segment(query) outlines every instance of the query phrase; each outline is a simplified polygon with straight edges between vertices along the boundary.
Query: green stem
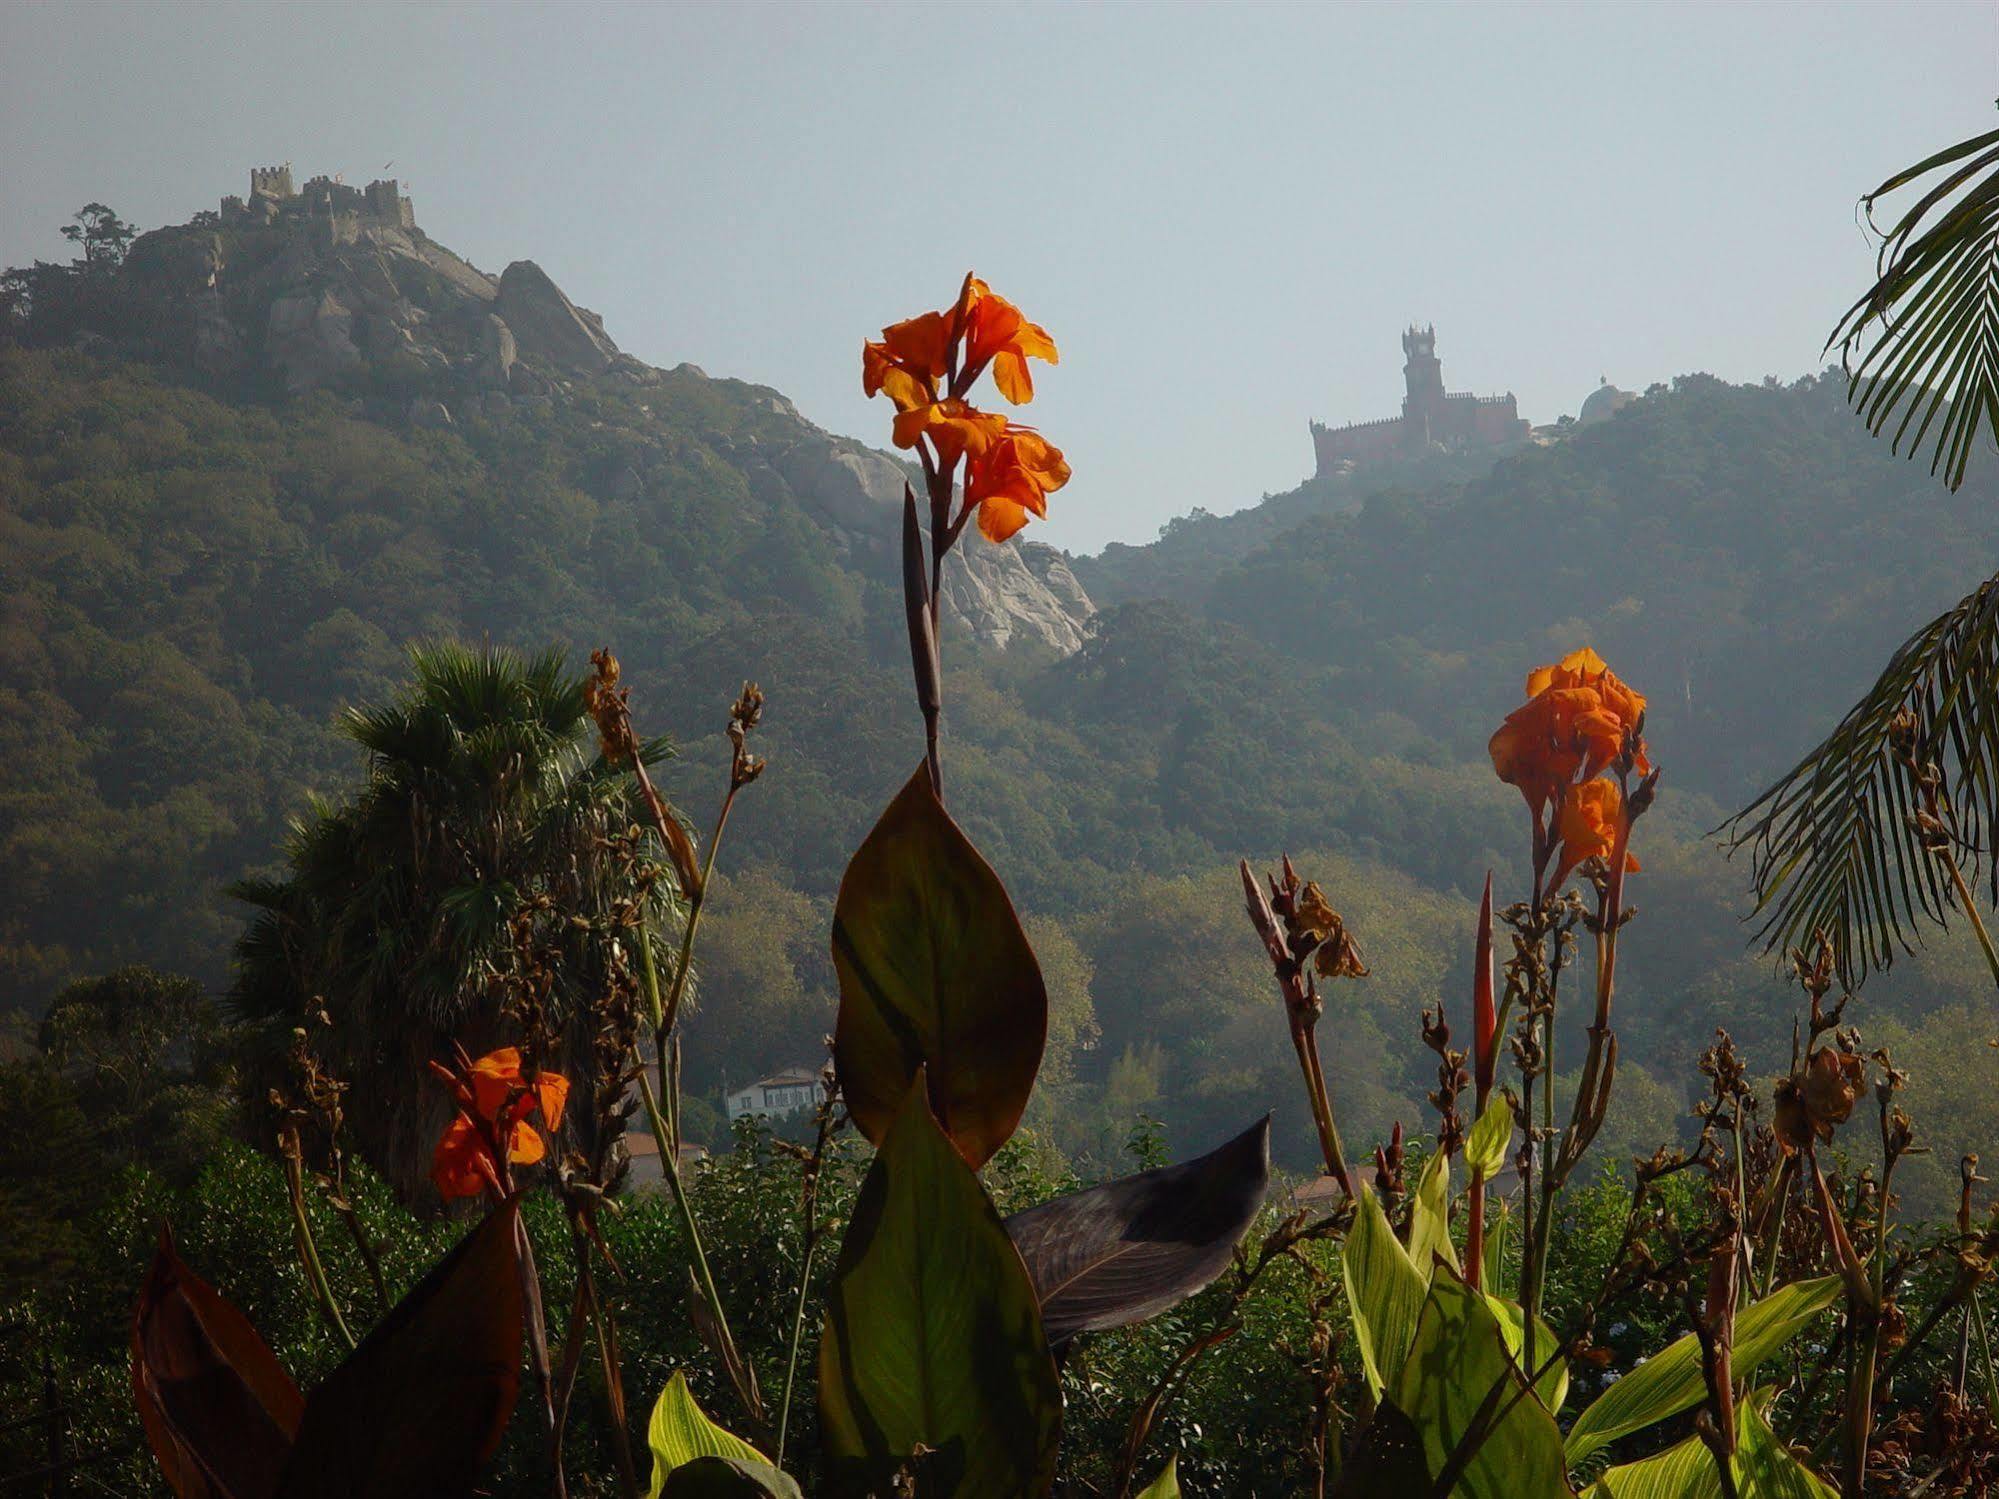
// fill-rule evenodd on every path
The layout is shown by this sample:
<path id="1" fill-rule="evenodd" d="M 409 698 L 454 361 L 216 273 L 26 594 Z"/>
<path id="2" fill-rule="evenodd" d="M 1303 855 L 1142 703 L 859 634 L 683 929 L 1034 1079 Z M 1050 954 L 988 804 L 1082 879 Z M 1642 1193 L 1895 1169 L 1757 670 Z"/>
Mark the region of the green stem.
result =
<path id="1" fill-rule="evenodd" d="M 785 1455 L 798 1355 L 801 1346 L 817 1248 L 816 1237 L 808 1242 L 802 1265 L 798 1296 L 796 1300 L 787 1356 L 786 1372 L 780 1408 L 774 1464 L 782 1470 Z"/>
<path id="2" fill-rule="evenodd" d="M 294 1157 L 288 1156 L 286 1162 L 288 1189 L 293 1211 L 296 1244 L 309 1282 L 322 1311 L 351 1350 L 356 1346 L 356 1340 L 345 1321 L 334 1297 L 314 1240 L 305 1207 L 301 1163 Z"/>
<path id="3" fill-rule="evenodd" d="M 681 1178 L 668 1127 L 648 1080 L 641 1074 L 638 1079 L 642 1101 L 657 1143 L 665 1177 L 689 1239 L 690 1252 L 702 1296 L 714 1320 L 724 1347 L 723 1358 L 741 1401 L 755 1420 L 763 1421 L 763 1409 L 753 1371 L 741 1355 L 727 1321 L 726 1313 L 708 1262 L 698 1223 Z"/>
<path id="4" fill-rule="evenodd" d="M 1999 1412 L 1999 1376 L 1995 1376 L 1995 1367 L 1988 1333 L 1978 1294 L 1974 1289 L 1971 1300 L 1972 1311 L 1980 1342 L 1985 1374 L 1988 1413 Z"/>
<path id="5" fill-rule="evenodd" d="M 1938 855 L 1949 873 L 1956 891 L 1959 906 L 1970 922 L 1995 983 L 1999 986 L 1999 951 L 1995 951 L 1994 943 L 1978 913 L 1976 903 L 1956 861 L 1947 851 Z"/>

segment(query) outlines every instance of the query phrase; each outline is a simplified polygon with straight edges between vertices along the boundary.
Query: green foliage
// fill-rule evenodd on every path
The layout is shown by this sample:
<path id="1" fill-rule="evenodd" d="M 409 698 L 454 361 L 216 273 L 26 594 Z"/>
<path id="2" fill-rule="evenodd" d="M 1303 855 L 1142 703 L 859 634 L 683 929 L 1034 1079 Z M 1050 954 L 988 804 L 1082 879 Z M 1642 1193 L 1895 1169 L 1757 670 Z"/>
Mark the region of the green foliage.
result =
<path id="1" fill-rule="evenodd" d="M 653 1457 L 652 1481 L 648 1490 L 649 1499 L 657 1499 L 672 1472 L 703 1457 L 710 1457 L 767 1463 L 767 1459 L 755 1448 L 709 1420 L 691 1394 L 684 1371 L 676 1370 L 657 1399 L 647 1426 L 647 1441 Z"/>
<path id="2" fill-rule="evenodd" d="M 919 1071 L 861 1189 L 827 1298 L 820 1352 L 821 1441 L 829 1475 L 838 1492 L 865 1492 L 926 1447 L 933 1453 L 916 1465 L 929 1482 L 964 1499 L 1005 1499 L 1046 1492 L 1053 1480 L 1062 1410 L 1055 1369 L 1043 1335 L 1033 1283 L 977 1179 L 932 1115 Z"/>
<path id="3" fill-rule="evenodd" d="M 1697 1336 L 1690 1332 L 1622 1378 L 1580 1414 L 1565 1440 L 1570 1460 L 1577 1465 L 1612 1441 L 1689 1409 L 1706 1395 Z M 1841 1298 L 1841 1287 L 1837 1276 L 1785 1284 L 1763 1299 L 1745 1307 L 1736 1320 L 1733 1366 L 1738 1377 L 1748 1378 L 1762 1361 L 1783 1349 Z"/>
<path id="4" fill-rule="evenodd" d="M 1478 1431 L 1486 1434 L 1468 1462 L 1458 1458 L 1459 1481 L 1451 1492 L 1469 1499 L 1508 1499 L 1514 1495 L 1555 1496 L 1569 1493 L 1561 1435 L 1549 1410 L 1526 1388 L 1521 1372 L 1505 1346 L 1500 1323 L 1486 1298 L 1470 1288 L 1449 1267 L 1439 1267 L 1431 1281 L 1407 1358 L 1385 1395 L 1394 1408 L 1406 1414 L 1420 1431 L 1431 1476 L 1441 1475 L 1459 1443 Z"/>
<path id="5" fill-rule="evenodd" d="M 845 1105 L 862 1133 L 879 1144 L 905 1104 L 911 1079 L 927 1075 L 931 1109 L 973 1168 L 983 1165 L 1016 1129 L 1032 1090 L 1046 1038 L 1048 997 L 1034 953 L 999 879 L 946 812 L 921 767 L 888 807 L 847 868 L 834 913 L 832 949 L 842 991 L 833 1049 Z"/>
<path id="6" fill-rule="evenodd" d="M 1963 481 L 1968 457 L 1981 429 L 1999 439 L 1999 273 L 1999 131 L 1990 131 L 1955 144 L 1888 178 L 1861 200 L 1871 215 L 1876 201 L 1929 178 L 1921 196 L 1903 211 L 1880 245 L 1877 281 L 1846 313 L 1830 339 L 1847 357 L 1851 396 L 1876 434 L 1902 411 L 1892 442 L 1898 452 L 1905 437 L 1919 449 L 1940 416 L 1931 467 L 1955 490 Z M 1854 348 L 1867 340 L 1872 337 L 1856 365 L 1849 359 Z"/>

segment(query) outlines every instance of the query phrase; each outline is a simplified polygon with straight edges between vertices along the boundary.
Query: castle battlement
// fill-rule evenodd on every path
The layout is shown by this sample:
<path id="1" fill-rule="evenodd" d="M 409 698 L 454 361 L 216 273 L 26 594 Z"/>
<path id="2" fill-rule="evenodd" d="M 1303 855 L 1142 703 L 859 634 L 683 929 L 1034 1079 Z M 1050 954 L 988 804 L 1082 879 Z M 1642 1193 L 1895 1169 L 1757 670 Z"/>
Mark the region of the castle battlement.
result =
<path id="1" fill-rule="evenodd" d="M 220 201 L 224 222 L 318 221 L 323 231 L 339 239 L 351 238 L 366 223 L 411 231 L 415 229 L 413 205 L 395 179 L 372 181 L 365 189 L 351 186 L 336 176 L 320 175 L 307 179 L 302 190 L 294 190 L 291 164 L 250 168 L 250 192 L 247 200 L 229 194 Z"/>
<path id="2" fill-rule="evenodd" d="M 1403 333 L 1405 392 L 1401 415 L 1332 427 L 1314 421 L 1309 424 L 1320 476 L 1344 468 L 1409 456 L 1430 448 L 1465 449 L 1500 445 L 1527 437 L 1528 423 L 1519 418 L 1515 397 L 1510 393 L 1491 397 L 1445 390 L 1433 327 L 1411 325 Z"/>

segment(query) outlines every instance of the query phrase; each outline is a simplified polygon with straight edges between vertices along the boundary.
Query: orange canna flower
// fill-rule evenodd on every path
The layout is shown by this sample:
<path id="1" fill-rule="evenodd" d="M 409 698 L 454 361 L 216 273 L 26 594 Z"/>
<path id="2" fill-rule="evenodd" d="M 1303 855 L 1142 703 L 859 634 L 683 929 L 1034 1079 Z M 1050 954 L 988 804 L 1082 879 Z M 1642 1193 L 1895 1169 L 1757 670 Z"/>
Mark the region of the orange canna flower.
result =
<path id="1" fill-rule="evenodd" d="M 1555 831 L 1561 842 L 1561 855 L 1551 890 L 1557 888 L 1574 868 L 1591 857 L 1608 859 L 1613 854 L 1623 823 L 1623 796 L 1616 782 L 1599 776 L 1566 789 L 1555 819 Z M 1641 869 L 1637 858 L 1626 851 L 1625 872 L 1637 872 Z"/>
<path id="2" fill-rule="evenodd" d="M 1032 357 L 1059 364 L 1059 354 L 1048 331 L 1027 320 L 1016 305 L 991 291 L 985 282 L 969 275 L 961 301 L 966 343 L 967 384 L 990 363 L 995 384 L 1005 398 L 1017 405 L 1032 401 L 1033 387 L 1027 360 Z"/>
<path id="3" fill-rule="evenodd" d="M 522 1073 L 518 1049 L 502 1048 L 481 1058 L 463 1076 L 435 1069 L 450 1079 L 459 1109 L 435 1148 L 430 1179 L 446 1199 L 475 1196 L 490 1188 L 498 1191 L 500 1178 L 489 1140 L 504 1139 L 508 1163 L 526 1165 L 543 1160 L 548 1150 L 542 1134 L 525 1120 L 527 1115 L 536 1111 L 550 1130 L 559 1125 L 566 1103 L 569 1084 L 563 1075 L 543 1070 L 530 1082 Z"/>
<path id="4" fill-rule="evenodd" d="M 476 1107 L 482 1118 L 498 1123 L 502 1110 L 511 1106 L 517 1119 L 531 1107 L 538 1108 L 543 1120 L 551 1129 L 559 1125 L 565 1107 L 569 1084 L 564 1076 L 544 1069 L 536 1074 L 531 1088 L 521 1069 L 521 1057 L 517 1048 L 509 1047 L 494 1051 L 474 1062 L 469 1078 Z"/>
<path id="5" fill-rule="evenodd" d="M 966 465 L 965 506 L 977 509 L 980 531 L 992 542 L 1003 542 L 1025 526 L 1029 513 L 1046 518 L 1046 496 L 1069 481 L 1070 468 L 1060 451 L 1029 428 L 1011 427 Z"/>
<path id="6" fill-rule="evenodd" d="M 1508 716 L 1489 741 L 1489 755 L 1498 778 L 1521 789 L 1537 819 L 1581 773 L 1584 778 L 1593 777 L 1616 757 L 1623 744 L 1623 725 L 1603 708 L 1600 695 L 1591 688 L 1547 687 Z"/>
<path id="7" fill-rule="evenodd" d="M 948 374 L 953 337 L 953 317 L 931 311 L 885 328 L 881 340 L 865 342 L 863 353 L 863 389 L 869 398 L 885 390 L 899 409 L 905 411 L 937 400 L 937 381 Z"/>
<path id="8" fill-rule="evenodd" d="M 921 437 L 929 437 L 942 470 L 950 470 L 962 455 L 969 453 L 975 458 L 983 455 L 1008 428 L 1008 419 L 1002 415 L 982 412 L 960 399 L 948 398 L 898 412 L 892 427 L 892 439 L 897 448 L 913 448 Z"/>
<path id="9" fill-rule="evenodd" d="M 1621 681 L 1593 649 L 1584 647 L 1566 656 L 1560 663 L 1540 667 L 1529 673 L 1526 682 L 1527 697 L 1532 698 L 1552 687 L 1589 689 L 1598 693 L 1602 708 L 1634 736 L 1635 766 L 1643 774 L 1651 769 L 1642 738 L 1637 737 L 1646 708 L 1646 699 Z"/>

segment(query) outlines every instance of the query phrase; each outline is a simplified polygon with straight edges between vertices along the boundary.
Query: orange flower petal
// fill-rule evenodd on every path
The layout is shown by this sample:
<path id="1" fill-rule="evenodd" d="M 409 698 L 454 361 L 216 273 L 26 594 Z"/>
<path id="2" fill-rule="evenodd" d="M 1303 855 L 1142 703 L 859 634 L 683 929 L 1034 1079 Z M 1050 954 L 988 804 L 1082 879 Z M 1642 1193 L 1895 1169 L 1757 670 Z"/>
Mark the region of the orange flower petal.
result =
<path id="1" fill-rule="evenodd" d="M 541 1134 L 532 1126 L 524 1122 L 516 1122 L 508 1141 L 508 1158 L 512 1164 L 529 1165 L 540 1161 L 546 1156 L 546 1144 Z"/>
<path id="2" fill-rule="evenodd" d="M 460 1113 L 445 1130 L 434 1152 L 430 1177 L 441 1195 L 449 1200 L 480 1195 L 485 1190 L 486 1178 L 478 1163 L 488 1156 L 484 1143 L 474 1125 Z"/>

